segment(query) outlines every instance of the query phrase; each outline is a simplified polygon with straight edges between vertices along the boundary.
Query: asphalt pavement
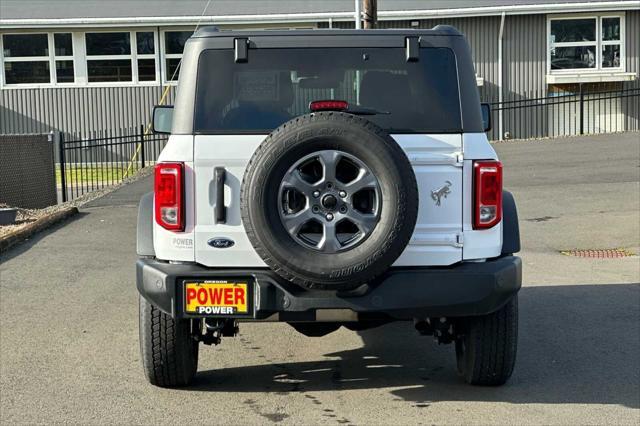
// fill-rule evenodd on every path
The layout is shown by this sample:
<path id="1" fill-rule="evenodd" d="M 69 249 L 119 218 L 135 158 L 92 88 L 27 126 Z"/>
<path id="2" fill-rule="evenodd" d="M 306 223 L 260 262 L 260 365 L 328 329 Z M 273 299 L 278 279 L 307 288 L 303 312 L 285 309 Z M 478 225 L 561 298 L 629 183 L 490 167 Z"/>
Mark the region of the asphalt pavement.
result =
<path id="1" fill-rule="evenodd" d="M 540 141 L 499 143 L 494 145 L 505 165 L 505 186 L 513 192 L 518 203 L 523 244 L 524 286 L 520 293 L 520 337 L 516 369 L 510 383 L 500 388 L 469 387 L 456 375 L 453 346 L 440 345 L 414 332 L 410 324 L 394 324 L 363 332 L 341 330 L 321 338 L 306 338 L 285 324 L 244 324 L 236 338 L 225 338 L 218 348 L 202 347 L 198 375 L 193 386 L 179 390 L 156 389 L 145 381 L 140 363 L 138 343 L 137 294 L 134 281 L 136 204 L 141 194 L 150 190 L 151 180 L 143 179 L 87 205 L 78 217 L 41 234 L 1 256 L 0 263 L 0 423 L 150 424 L 181 423 L 237 424 L 640 424 L 640 261 L 638 257 L 606 260 L 571 258 L 558 251 L 576 248 L 628 248 L 638 254 L 640 235 L 640 133 Z"/>

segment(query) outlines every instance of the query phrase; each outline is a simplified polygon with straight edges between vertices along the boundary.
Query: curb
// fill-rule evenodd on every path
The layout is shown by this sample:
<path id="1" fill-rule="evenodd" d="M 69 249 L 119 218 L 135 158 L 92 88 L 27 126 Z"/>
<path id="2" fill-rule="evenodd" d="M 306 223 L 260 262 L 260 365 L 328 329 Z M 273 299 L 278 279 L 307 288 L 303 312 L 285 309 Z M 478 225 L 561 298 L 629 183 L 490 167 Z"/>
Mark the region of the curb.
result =
<path id="1" fill-rule="evenodd" d="M 0 253 L 4 253 L 10 248 L 33 235 L 49 227 L 70 217 L 75 215 L 80 211 L 75 207 L 68 207 L 63 210 L 55 212 L 48 216 L 40 218 L 21 229 L 15 231 L 3 237 L 0 237 Z"/>

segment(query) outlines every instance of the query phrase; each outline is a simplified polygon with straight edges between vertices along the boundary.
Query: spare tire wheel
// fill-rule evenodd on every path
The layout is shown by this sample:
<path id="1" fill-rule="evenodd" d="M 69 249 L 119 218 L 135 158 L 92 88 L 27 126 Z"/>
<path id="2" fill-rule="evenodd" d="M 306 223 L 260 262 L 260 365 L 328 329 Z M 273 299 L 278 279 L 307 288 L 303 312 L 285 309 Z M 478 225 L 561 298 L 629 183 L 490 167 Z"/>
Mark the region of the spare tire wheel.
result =
<path id="1" fill-rule="evenodd" d="M 295 118 L 276 129 L 258 147 L 248 165 L 242 182 L 241 195 L 242 219 L 248 238 L 259 255 L 270 268 L 284 278 L 302 287 L 339 290 L 353 288 L 370 281 L 384 272 L 400 255 L 410 240 L 417 219 L 418 191 L 415 176 L 409 161 L 401 148 L 387 133 L 371 122 L 358 116 L 337 112 L 319 112 Z"/>

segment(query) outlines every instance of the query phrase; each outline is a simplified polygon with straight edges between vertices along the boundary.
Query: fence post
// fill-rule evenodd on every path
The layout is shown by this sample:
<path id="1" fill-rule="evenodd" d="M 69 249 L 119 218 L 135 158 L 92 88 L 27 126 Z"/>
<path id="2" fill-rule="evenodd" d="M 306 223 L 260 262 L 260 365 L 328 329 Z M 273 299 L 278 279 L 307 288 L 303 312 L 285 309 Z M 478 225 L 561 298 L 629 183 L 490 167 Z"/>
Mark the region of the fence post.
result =
<path id="1" fill-rule="evenodd" d="M 65 146 L 64 135 L 62 132 L 58 132 L 59 146 L 59 157 L 61 178 L 62 198 L 62 202 L 66 202 L 67 200 L 66 172 L 65 165 Z"/>
<path id="2" fill-rule="evenodd" d="M 584 135 L 584 96 L 583 83 L 579 83 L 579 91 L 580 113 L 580 135 Z"/>
<path id="3" fill-rule="evenodd" d="M 140 153 L 141 163 L 141 168 L 145 168 L 145 133 L 144 135 L 145 129 L 145 125 L 141 123 L 140 128 L 140 141 L 141 149 Z"/>

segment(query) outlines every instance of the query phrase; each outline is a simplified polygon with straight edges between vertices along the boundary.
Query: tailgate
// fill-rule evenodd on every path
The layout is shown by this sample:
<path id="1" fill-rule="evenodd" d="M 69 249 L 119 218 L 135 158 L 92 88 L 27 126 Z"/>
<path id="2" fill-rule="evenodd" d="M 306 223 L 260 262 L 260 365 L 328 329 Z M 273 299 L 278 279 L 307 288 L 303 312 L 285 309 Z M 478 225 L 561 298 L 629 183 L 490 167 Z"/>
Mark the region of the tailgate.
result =
<path id="1" fill-rule="evenodd" d="M 265 135 L 197 135 L 194 140 L 195 198 L 195 259 L 198 264 L 214 267 L 261 267 L 265 265 L 253 248 L 245 233 L 240 214 L 240 188 L 246 165 Z M 462 260 L 462 188 L 461 135 L 413 135 L 392 135 L 405 151 L 414 169 L 420 193 L 418 218 L 413 236 L 408 246 L 394 265 L 401 266 L 449 265 Z M 215 204 L 218 197 L 213 170 L 222 166 L 225 170 L 224 196 L 226 212 L 226 223 L 215 223 Z M 233 241 L 233 245 L 220 248 L 211 243 L 216 239 L 225 239 Z"/>

